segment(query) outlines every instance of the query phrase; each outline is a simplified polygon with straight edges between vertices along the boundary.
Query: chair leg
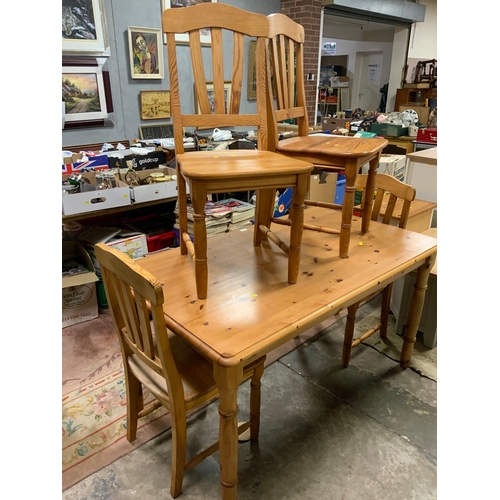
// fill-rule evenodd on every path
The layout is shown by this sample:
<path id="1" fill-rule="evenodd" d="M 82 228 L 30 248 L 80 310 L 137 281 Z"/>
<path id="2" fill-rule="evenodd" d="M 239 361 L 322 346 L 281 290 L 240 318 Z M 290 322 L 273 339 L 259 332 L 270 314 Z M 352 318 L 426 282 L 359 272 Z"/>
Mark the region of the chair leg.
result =
<path id="1" fill-rule="evenodd" d="M 126 385 L 127 407 L 127 440 L 132 443 L 136 438 L 138 423 L 138 414 L 143 408 L 143 398 L 142 385 L 133 374 L 126 369 Z"/>
<path id="2" fill-rule="evenodd" d="M 261 380 L 264 370 L 264 360 L 257 366 L 251 379 L 250 406 L 250 440 L 257 440 L 259 435 L 260 425 L 261 396 Z"/>
<path id="3" fill-rule="evenodd" d="M 182 492 L 182 487 L 184 475 L 186 459 L 187 433 L 187 425 L 185 417 L 183 418 L 176 418 L 173 408 L 171 408 L 172 434 L 172 459 L 171 478 L 170 493 L 173 498 L 177 498 Z"/>
<path id="4" fill-rule="evenodd" d="M 179 220 L 180 250 L 182 255 L 187 255 L 187 249 L 186 244 L 182 237 L 182 234 L 188 232 L 187 207 L 187 201 L 186 184 L 185 180 L 180 171 L 179 165 L 177 168 L 177 172 L 178 204 Z"/>
<path id="5" fill-rule="evenodd" d="M 290 241 L 288 259 L 288 283 L 293 284 L 297 282 L 299 272 L 301 248 L 304 220 L 305 198 L 310 186 L 310 173 L 297 175 L 297 185 L 293 190 L 290 214 L 291 221 L 290 236 Z"/>
<path id="6" fill-rule="evenodd" d="M 348 311 L 346 324 L 344 336 L 344 340 L 342 354 L 342 367 L 348 367 L 349 363 L 355 324 L 356 314 L 358 308 L 360 303 L 358 302 L 348 307 Z"/>
<path id="7" fill-rule="evenodd" d="M 254 246 L 260 246 L 262 241 L 268 239 L 260 229 L 260 225 L 264 225 L 270 229 L 270 219 L 273 213 L 275 195 L 276 191 L 275 189 L 261 189 L 256 191 L 256 208 L 255 213 L 254 236 Z"/>
<path id="8" fill-rule="evenodd" d="M 383 291 L 382 302 L 380 324 L 381 322 L 380 333 L 380 338 L 386 338 L 387 336 L 388 322 L 390 306 L 390 300 L 392 292 L 393 282 L 385 287 Z"/>
<path id="9" fill-rule="evenodd" d="M 195 252 L 195 275 L 198 300 L 206 299 L 208 286 L 207 241 L 205 207 L 207 195 L 205 184 L 203 182 L 199 183 L 192 182 L 192 186 L 191 201 L 192 201 L 194 222 L 193 227 L 194 246 Z"/>

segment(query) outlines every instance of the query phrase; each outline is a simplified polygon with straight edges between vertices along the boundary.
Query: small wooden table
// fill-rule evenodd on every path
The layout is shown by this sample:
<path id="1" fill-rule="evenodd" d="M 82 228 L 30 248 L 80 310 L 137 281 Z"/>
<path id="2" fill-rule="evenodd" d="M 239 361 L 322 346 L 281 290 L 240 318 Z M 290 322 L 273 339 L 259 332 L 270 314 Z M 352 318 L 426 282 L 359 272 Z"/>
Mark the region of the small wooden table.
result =
<path id="1" fill-rule="evenodd" d="M 219 432 L 222 499 L 237 499 L 237 474 L 238 452 L 237 424 L 238 420 L 237 393 L 242 377 L 244 366 L 356 302 L 382 289 L 396 279 L 417 269 L 417 275 L 400 362 L 402 368 L 408 368 L 423 304 L 426 285 L 437 249 L 435 238 L 373 221 L 369 233 L 361 233 L 361 218 L 353 216 L 348 259 L 340 258 L 329 234 L 309 231 L 303 236 L 299 280 L 291 286 L 286 280 L 287 258 L 280 250 L 266 243 L 259 247 L 252 245 L 252 231 L 236 231 L 212 237 L 207 240 L 211 271 L 210 294 L 205 300 L 198 300 L 192 273 L 192 262 L 176 251 L 166 251 L 146 256 L 137 262 L 163 282 L 167 326 L 175 326 L 184 339 L 213 362 L 214 374 L 220 393 L 220 423 Z M 339 224 L 342 216 L 338 211 L 310 208 L 305 211 L 305 221 L 327 226 Z M 285 237 L 287 227 L 272 227 L 278 235 Z"/>

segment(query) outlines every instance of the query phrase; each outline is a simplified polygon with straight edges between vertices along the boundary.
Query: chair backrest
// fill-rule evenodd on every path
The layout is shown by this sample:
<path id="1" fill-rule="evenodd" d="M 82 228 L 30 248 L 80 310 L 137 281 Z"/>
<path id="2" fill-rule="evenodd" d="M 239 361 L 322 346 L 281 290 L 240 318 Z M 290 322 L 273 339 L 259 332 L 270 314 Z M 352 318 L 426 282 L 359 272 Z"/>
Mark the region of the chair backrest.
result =
<path id="1" fill-rule="evenodd" d="M 124 253 L 107 245 L 100 243 L 95 246 L 96 257 L 99 262 L 103 278 L 107 298 L 118 335 L 124 358 L 134 353 L 138 359 L 166 380 L 170 398 L 173 403 L 181 404 L 184 400 L 184 394 L 181 380 L 171 350 L 162 306 L 164 299 L 161 283 L 157 279 Z"/>
<path id="2" fill-rule="evenodd" d="M 170 83 L 171 110 L 173 119 L 176 153 L 183 153 L 183 127 L 215 128 L 244 126 L 253 129 L 257 128 L 258 149 L 267 149 L 266 84 L 265 44 L 268 31 L 268 21 L 265 15 L 250 12 L 225 4 L 207 2 L 187 7 L 164 9 L 162 16 L 162 28 L 167 40 L 168 63 Z M 256 40 L 255 67 L 256 113 L 240 114 L 244 69 L 246 65 L 245 46 L 250 47 L 250 39 Z M 191 59 L 195 101 L 195 112 L 185 113 L 180 109 L 193 109 L 189 99 L 181 99 L 181 92 L 185 95 L 189 93 L 187 88 L 181 88 L 179 81 L 179 60 Z M 180 35 L 187 37 L 189 49 L 186 45 L 176 45 L 176 37 Z M 206 37 L 209 29 L 211 41 L 210 47 L 202 46 L 202 37 Z M 185 87 L 188 75 L 182 74 L 182 83 Z M 229 68 L 224 68 L 224 61 L 233 61 Z M 206 91 L 209 81 L 211 91 Z M 226 52 L 228 57 L 224 58 Z"/>
<path id="3" fill-rule="evenodd" d="M 386 174 L 376 174 L 376 193 L 371 220 L 378 221 L 381 210 L 385 205 L 385 210 L 382 223 L 389 224 L 394 212 L 398 199 L 402 200 L 402 207 L 398 227 L 405 229 L 407 223 L 411 205 L 411 202 L 415 199 L 416 193 L 415 188 L 410 185 L 406 184 L 391 176 Z M 356 189 L 365 189 L 368 177 L 368 174 L 358 174 L 355 185 Z M 383 203 L 387 194 L 389 197 L 386 205 Z"/>
<path id="4" fill-rule="evenodd" d="M 270 143 L 273 148 L 278 142 L 278 122 L 285 120 L 292 119 L 296 121 L 299 136 L 307 136 L 309 132 L 304 80 L 304 48 L 305 34 L 303 26 L 297 23 L 285 15 L 276 13 L 268 16 L 269 26 L 268 40 L 266 44 L 268 68 L 268 88 L 273 90 L 274 96 L 268 91 L 268 132 L 270 136 Z"/>

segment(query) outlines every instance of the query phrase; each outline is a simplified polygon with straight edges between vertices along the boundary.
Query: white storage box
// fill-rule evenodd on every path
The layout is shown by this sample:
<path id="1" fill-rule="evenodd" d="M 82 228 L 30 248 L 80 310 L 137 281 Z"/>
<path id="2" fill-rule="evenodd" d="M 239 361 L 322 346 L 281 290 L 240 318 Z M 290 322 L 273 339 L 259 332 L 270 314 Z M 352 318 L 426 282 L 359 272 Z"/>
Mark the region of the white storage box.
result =
<path id="1" fill-rule="evenodd" d="M 96 288 L 96 283 L 98 279 L 89 255 L 77 242 L 71 241 L 62 241 L 62 262 L 73 260 L 86 267 L 89 271 L 72 275 L 68 273 L 62 277 L 62 328 L 93 319 L 98 317 L 98 308 Z"/>
<path id="2" fill-rule="evenodd" d="M 177 180 L 172 180 L 166 182 L 147 184 L 139 186 L 130 187 L 132 201 L 135 203 L 139 203 L 157 200 L 167 198 L 177 198 Z M 161 167 L 156 169 L 142 170 L 136 172 L 141 181 L 147 178 L 152 173 L 162 173 L 168 176 L 176 175 L 176 170 L 169 167 Z M 186 186 L 187 193 L 189 193 L 189 185 Z M 125 174 L 120 174 L 123 181 Z"/>
<path id="3" fill-rule="evenodd" d="M 128 205 L 131 205 L 131 199 L 129 186 L 118 179 L 116 188 L 70 194 L 66 195 L 62 197 L 62 215 L 69 215 L 90 212 Z M 96 186 L 96 172 L 88 172 L 81 175 L 89 180 L 92 185 Z M 63 181 L 68 179 L 69 175 L 62 175 Z"/>
<path id="4" fill-rule="evenodd" d="M 117 249 L 125 253 L 130 257 L 134 259 L 147 255 L 148 251 L 146 235 L 142 233 L 127 231 L 116 228 L 105 228 L 97 226 L 93 226 L 78 237 L 80 241 L 89 254 L 95 269 L 98 276 L 101 276 L 100 267 L 95 255 L 94 245 L 98 243 L 104 243 Z"/>
<path id="5" fill-rule="evenodd" d="M 405 182 L 406 176 L 406 155 L 386 154 L 382 154 L 378 167 L 377 172 L 393 176 L 401 182 Z M 362 168 L 362 173 L 368 173 L 369 165 L 367 162 Z"/>

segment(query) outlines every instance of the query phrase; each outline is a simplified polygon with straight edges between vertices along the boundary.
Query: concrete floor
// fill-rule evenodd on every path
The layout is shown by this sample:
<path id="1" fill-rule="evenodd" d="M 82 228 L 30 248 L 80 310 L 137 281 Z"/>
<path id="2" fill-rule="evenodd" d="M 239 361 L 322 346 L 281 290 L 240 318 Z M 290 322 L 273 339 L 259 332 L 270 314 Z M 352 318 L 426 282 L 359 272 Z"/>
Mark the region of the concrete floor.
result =
<path id="1" fill-rule="evenodd" d="M 343 369 L 340 363 L 345 318 L 267 368 L 262 379 L 261 431 L 258 443 L 240 443 L 238 499 L 303 500 L 411 500 L 424 500 L 437 498 L 437 383 L 409 369 L 402 371 L 397 363 L 369 346 L 361 345 L 353 350 L 349 368 Z M 170 435 L 168 431 L 62 493 L 63 500 L 122 500 L 136 498 L 143 500 L 170 499 L 169 487 L 171 458 Z M 218 454 L 216 453 L 185 474 L 181 500 L 220 499 Z M 196 452 L 217 439 L 218 425 L 217 402 L 191 418 L 188 428 L 188 440 L 191 452 Z M 249 386 L 245 384 L 240 389 L 239 408 L 243 420 L 247 418 Z M 359 309 L 358 318 L 368 315 L 378 303 L 376 299 Z"/>

